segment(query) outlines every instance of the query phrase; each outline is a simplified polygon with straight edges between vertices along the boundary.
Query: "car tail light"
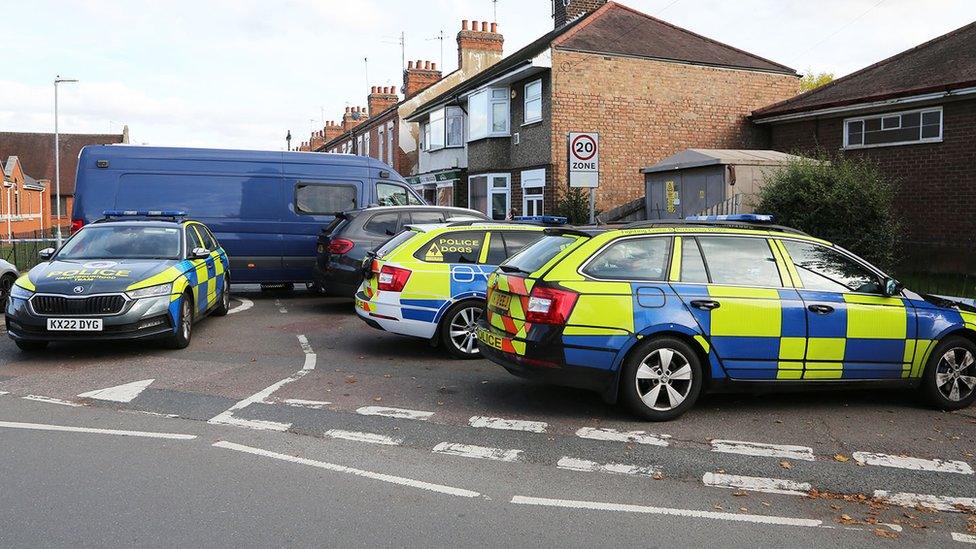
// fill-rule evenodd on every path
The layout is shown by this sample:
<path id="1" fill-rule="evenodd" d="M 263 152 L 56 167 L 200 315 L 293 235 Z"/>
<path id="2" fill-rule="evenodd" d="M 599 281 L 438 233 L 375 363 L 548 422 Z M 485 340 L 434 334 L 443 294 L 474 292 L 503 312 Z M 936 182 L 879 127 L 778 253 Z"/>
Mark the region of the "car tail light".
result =
<path id="1" fill-rule="evenodd" d="M 352 241 L 345 239 L 331 239 L 328 249 L 330 254 L 342 255 L 348 253 L 354 247 L 354 243 Z"/>
<path id="2" fill-rule="evenodd" d="M 540 324 L 565 324 L 579 296 L 576 292 L 537 285 L 530 293 L 526 315 L 526 322 Z"/>
<path id="3" fill-rule="evenodd" d="M 384 265 L 380 271 L 378 279 L 378 289 L 382 291 L 393 291 L 398 292 L 402 291 L 406 283 L 410 276 L 411 271 L 406 269 Z"/>
<path id="4" fill-rule="evenodd" d="M 83 219 L 72 219 L 70 226 L 70 233 L 74 233 L 81 229 L 84 226 L 85 222 Z"/>

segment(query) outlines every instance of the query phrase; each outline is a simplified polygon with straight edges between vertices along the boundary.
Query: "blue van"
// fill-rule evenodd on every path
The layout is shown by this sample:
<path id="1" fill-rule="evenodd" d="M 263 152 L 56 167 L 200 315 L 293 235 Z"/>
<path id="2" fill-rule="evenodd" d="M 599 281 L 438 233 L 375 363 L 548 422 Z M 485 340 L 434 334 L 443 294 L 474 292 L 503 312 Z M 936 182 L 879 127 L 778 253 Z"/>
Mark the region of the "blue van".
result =
<path id="1" fill-rule="evenodd" d="M 344 154 L 179 148 L 115 145 L 86 145 L 80 153 L 72 215 L 72 230 L 102 217 L 104 210 L 185 210 L 188 216 L 209 226 L 229 255 L 234 282 L 271 284 L 312 282 L 318 232 L 332 221 L 335 213 L 371 205 L 424 205 L 423 199 L 388 165 L 369 157 Z"/>

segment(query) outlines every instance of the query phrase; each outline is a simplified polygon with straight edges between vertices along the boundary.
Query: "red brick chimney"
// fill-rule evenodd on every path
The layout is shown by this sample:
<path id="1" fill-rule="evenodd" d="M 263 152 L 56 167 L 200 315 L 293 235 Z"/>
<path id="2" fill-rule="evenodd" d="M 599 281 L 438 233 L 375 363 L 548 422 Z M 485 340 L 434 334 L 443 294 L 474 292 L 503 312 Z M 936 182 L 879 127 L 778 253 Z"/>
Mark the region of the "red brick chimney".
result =
<path id="1" fill-rule="evenodd" d="M 362 123 L 368 119 L 366 108 L 356 106 L 358 107 L 346 107 L 346 111 L 343 116 L 342 123 L 342 131 L 346 132 Z"/>
<path id="2" fill-rule="evenodd" d="M 310 141 L 308 143 L 308 149 L 314 151 L 318 149 L 323 145 L 325 141 L 323 131 L 320 130 L 312 133 Z"/>
<path id="3" fill-rule="evenodd" d="M 499 61 L 503 55 L 503 36 L 498 32 L 497 23 L 490 23 L 483 21 L 472 21 L 469 29 L 468 20 L 462 20 L 462 26 L 457 36 L 458 50 L 458 65 L 461 70 L 471 74 L 481 71 Z"/>
<path id="4" fill-rule="evenodd" d="M 325 126 L 323 130 L 324 136 L 324 142 L 328 142 L 334 139 L 343 133 L 343 129 L 341 124 L 339 124 L 334 121 L 327 121 Z"/>
<path id="5" fill-rule="evenodd" d="M 394 87 L 376 86 L 371 86 L 371 92 L 367 99 L 368 116 L 372 118 L 398 102 L 398 96 Z"/>
<path id="6" fill-rule="evenodd" d="M 568 23 L 597 9 L 608 2 L 606 0 L 552 0 L 553 4 L 553 8 L 554 28 L 558 28 Z"/>
<path id="7" fill-rule="evenodd" d="M 442 73 L 437 68 L 436 64 L 429 61 L 424 61 L 418 60 L 415 62 L 409 60 L 407 68 L 404 72 L 404 95 L 408 98 L 437 82 L 442 78 Z"/>

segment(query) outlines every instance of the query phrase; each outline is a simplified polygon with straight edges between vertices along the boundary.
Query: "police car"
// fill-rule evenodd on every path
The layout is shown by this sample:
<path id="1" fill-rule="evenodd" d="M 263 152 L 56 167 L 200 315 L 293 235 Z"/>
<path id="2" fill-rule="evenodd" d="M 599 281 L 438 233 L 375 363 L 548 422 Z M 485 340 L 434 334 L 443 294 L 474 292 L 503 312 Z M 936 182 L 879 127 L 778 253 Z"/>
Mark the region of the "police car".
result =
<path id="1" fill-rule="evenodd" d="M 107 340 L 146 338 L 164 338 L 172 348 L 184 348 L 190 343 L 193 322 L 208 314 L 222 316 L 228 312 L 229 294 L 228 257 L 209 229 L 201 223 L 186 219 L 182 211 L 106 211 L 104 218 L 84 227 L 67 240 L 60 250 L 46 249 L 39 254 L 44 261 L 16 280 L 6 308 L 6 325 L 8 334 L 22 350 L 39 350 L 52 341 Z"/>
<path id="2" fill-rule="evenodd" d="M 451 355 L 460 358 L 475 358 L 480 356 L 475 335 L 475 327 L 482 314 L 488 277 L 497 265 L 519 250 L 542 237 L 543 226 L 474 221 L 412 226 L 395 236 L 364 260 L 366 278 L 355 295 L 355 305 L 358 316 L 372 327 L 400 334 L 424 338 L 443 345 Z"/>
<path id="3" fill-rule="evenodd" d="M 636 414 L 651 421 L 676 418 L 693 406 L 703 389 L 838 386 L 896 386 L 916 388 L 932 404 L 946 411 L 966 407 L 976 399 L 976 308 L 910 291 L 871 265 L 838 246 L 791 229 L 771 225 L 769 216 L 742 215 L 691 219 L 685 222 L 645 222 L 614 230 L 592 231 L 549 229 L 545 237 L 501 265 L 488 283 L 487 312 L 478 329 L 479 346 L 485 356 L 515 374 L 598 391 L 609 401 L 621 400 Z"/>

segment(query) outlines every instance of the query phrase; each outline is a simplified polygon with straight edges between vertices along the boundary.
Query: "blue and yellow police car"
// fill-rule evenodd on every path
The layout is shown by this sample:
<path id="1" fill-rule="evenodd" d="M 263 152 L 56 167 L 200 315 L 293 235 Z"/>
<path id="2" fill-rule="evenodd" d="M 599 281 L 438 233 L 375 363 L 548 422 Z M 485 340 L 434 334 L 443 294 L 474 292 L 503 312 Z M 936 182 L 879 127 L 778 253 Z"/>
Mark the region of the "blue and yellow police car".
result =
<path id="1" fill-rule="evenodd" d="M 106 211 L 104 218 L 79 230 L 57 252 L 52 248 L 40 251 L 42 262 L 16 280 L 11 290 L 5 315 L 8 334 L 23 351 L 40 350 L 52 341 L 107 340 L 162 338 L 173 348 L 184 348 L 190 343 L 193 322 L 209 314 L 221 317 L 229 311 L 229 290 L 228 257 L 206 225 L 187 219 L 181 211 Z"/>
<path id="2" fill-rule="evenodd" d="M 508 260 L 488 280 L 486 314 L 479 324 L 478 339 L 483 355 L 517 375 L 600 391 L 608 401 L 622 400 L 634 413 L 649 420 L 668 420 L 688 411 L 704 389 L 897 386 L 916 388 L 934 406 L 948 411 L 965 407 L 976 401 L 976 309 L 964 304 L 912 292 L 878 269 L 840 247 L 789 228 L 772 226 L 769 216 L 741 215 L 691 219 L 683 222 L 646 222 L 611 230 L 547 229 L 545 237 Z"/>

